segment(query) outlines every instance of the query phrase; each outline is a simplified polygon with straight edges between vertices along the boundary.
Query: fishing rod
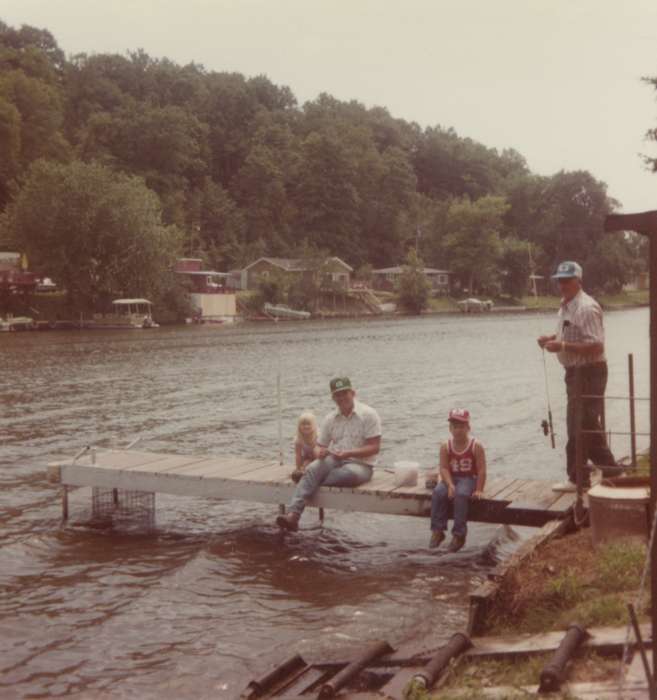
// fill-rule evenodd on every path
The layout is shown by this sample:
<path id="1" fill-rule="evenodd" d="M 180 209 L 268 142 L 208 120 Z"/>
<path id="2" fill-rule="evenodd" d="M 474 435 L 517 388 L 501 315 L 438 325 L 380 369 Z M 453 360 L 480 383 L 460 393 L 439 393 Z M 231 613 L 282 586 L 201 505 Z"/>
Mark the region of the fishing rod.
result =
<path id="1" fill-rule="evenodd" d="M 545 349 L 541 348 L 542 359 L 546 401 L 547 415 L 547 419 L 541 420 L 541 427 L 545 436 L 549 435 L 552 449 L 556 448 L 555 436 L 553 422 L 548 376 L 547 365 L 545 353 Z M 532 283 L 532 289 L 536 305 L 537 312 L 539 307 L 535 273 L 534 272 L 535 268 L 531 252 L 531 243 L 528 243 L 528 251 L 530 271 Z"/>

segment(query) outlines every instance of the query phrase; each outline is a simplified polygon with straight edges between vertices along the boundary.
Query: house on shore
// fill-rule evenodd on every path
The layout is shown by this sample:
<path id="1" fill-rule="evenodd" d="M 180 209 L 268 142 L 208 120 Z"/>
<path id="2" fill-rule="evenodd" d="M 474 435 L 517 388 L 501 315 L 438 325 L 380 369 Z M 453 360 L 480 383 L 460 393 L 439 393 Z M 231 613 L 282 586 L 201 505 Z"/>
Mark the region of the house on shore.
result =
<path id="1" fill-rule="evenodd" d="M 282 274 L 291 280 L 301 277 L 315 278 L 319 277 L 320 286 L 348 290 L 351 285 L 351 277 L 354 269 L 338 257 L 328 257 L 318 266 L 311 261 L 300 259 L 269 257 L 262 257 L 247 265 L 241 272 L 241 289 L 256 289 L 259 280 Z"/>
<path id="2" fill-rule="evenodd" d="M 37 274 L 27 271 L 27 261 L 25 257 L 17 252 L 0 252 L 0 292 L 4 294 L 29 293 L 36 291 L 38 281 Z"/>
<path id="3" fill-rule="evenodd" d="M 227 283 L 230 274 L 211 270 L 204 270 L 202 260 L 197 258 L 182 258 L 177 261 L 174 269 L 175 273 L 184 279 L 187 287 L 191 303 L 195 311 L 194 320 L 201 323 L 217 323 L 234 321 L 237 315 L 236 297 L 233 291 L 228 288 Z"/>
<path id="4" fill-rule="evenodd" d="M 395 266 L 386 268 L 376 269 L 372 271 L 372 285 L 375 290 L 388 291 L 394 291 L 397 287 L 400 278 L 404 271 L 404 266 Z M 425 267 L 422 271 L 426 278 L 432 291 L 437 294 L 449 295 L 451 289 L 451 272 L 447 270 L 443 270 Z"/>

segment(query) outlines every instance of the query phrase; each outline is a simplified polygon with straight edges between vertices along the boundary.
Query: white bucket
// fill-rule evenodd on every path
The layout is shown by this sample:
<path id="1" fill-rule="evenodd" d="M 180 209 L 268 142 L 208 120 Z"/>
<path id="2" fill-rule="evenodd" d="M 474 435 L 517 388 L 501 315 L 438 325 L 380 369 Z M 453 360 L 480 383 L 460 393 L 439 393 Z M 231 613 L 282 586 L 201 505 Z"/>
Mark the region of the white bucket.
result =
<path id="1" fill-rule="evenodd" d="M 407 461 L 399 461 L 394 463 L 394 479 L 396 487 L 407 487 L 416 486 L 418 482 L 419 465 L 417 462 Z"/>

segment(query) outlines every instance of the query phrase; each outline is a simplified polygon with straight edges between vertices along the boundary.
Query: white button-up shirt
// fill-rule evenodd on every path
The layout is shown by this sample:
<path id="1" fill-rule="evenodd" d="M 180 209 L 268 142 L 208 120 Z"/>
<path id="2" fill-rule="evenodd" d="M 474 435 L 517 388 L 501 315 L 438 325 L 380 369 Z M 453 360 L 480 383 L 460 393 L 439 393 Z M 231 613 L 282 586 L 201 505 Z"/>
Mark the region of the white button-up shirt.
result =
<path id="1" fill-rule="evenodd" d="M 355 400 L 353 412 L 348 416 L 344 416 L 337 408 L 326 415 L 321 425 L 318 441 L 320 445 L 327 447 L 331 450 L 340 451 L 351 450 L 365 446 L 366 440 L 381 436 L 381 423 L 378 413 L 371 407 Z M 362 461 L 372 464 L 376 464 L 376 457 L 372 457 Z"/>
<path id="2" fill-rule="evenodd" d="M 571 367 L 587 365 L 605 361 L 604 341 L 603 313 L 599 303 L 581 289 L 574 298 L 568 302 L 563 299 L 558 314 L 558 323 L 556 337 L 558 341 L 578 343 L 602 343 L 604 349 L 598 354 L 585 356 L 570 352 L 558 352 L 558 359 L 564 367 Z"/>

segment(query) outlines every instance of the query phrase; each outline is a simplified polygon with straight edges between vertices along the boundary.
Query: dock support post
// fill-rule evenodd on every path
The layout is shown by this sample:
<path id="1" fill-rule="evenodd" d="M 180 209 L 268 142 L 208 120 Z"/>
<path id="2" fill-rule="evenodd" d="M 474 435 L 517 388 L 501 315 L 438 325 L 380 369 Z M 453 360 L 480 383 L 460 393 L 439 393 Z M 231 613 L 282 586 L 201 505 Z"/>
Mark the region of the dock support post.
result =
<path id="1" fill-rule="evenodd" d="M 319 520 L 322 525 L 324 524 L 324 509 L 325 508 L 321 507 L 318 509 L 319 515 Z"/>
<path id="2" fill-rule="evenodd" d="M 112 488 L 112 499 L 114 507 L 117 507 L 119 502 L 118 495 L 118 489 L 114 488 L 113 490 Z"/>
<path id="3" fill-rule="evenodd" d="M 634 372 L 634 362 L 633 355 L 631 352 L 628 356 L 628 370 L 629 392 L 630 431 L 631 447 L 631 466 L 636 469 L 637 466 L 636 439 L 635 399 Z"/>
<path id="4" fill-rule="evenodd" d="M 283 504 L 279 504 L 279 514 L 281 515 L 285 515 L 286 511 L 286 506 Z"/>
<path id="5" fill-rule="evenodd" d="M 68 519 L 69 515 L 68 486 L 67 485 L 62 485 L 62 519 L 65 523 Z"/>

